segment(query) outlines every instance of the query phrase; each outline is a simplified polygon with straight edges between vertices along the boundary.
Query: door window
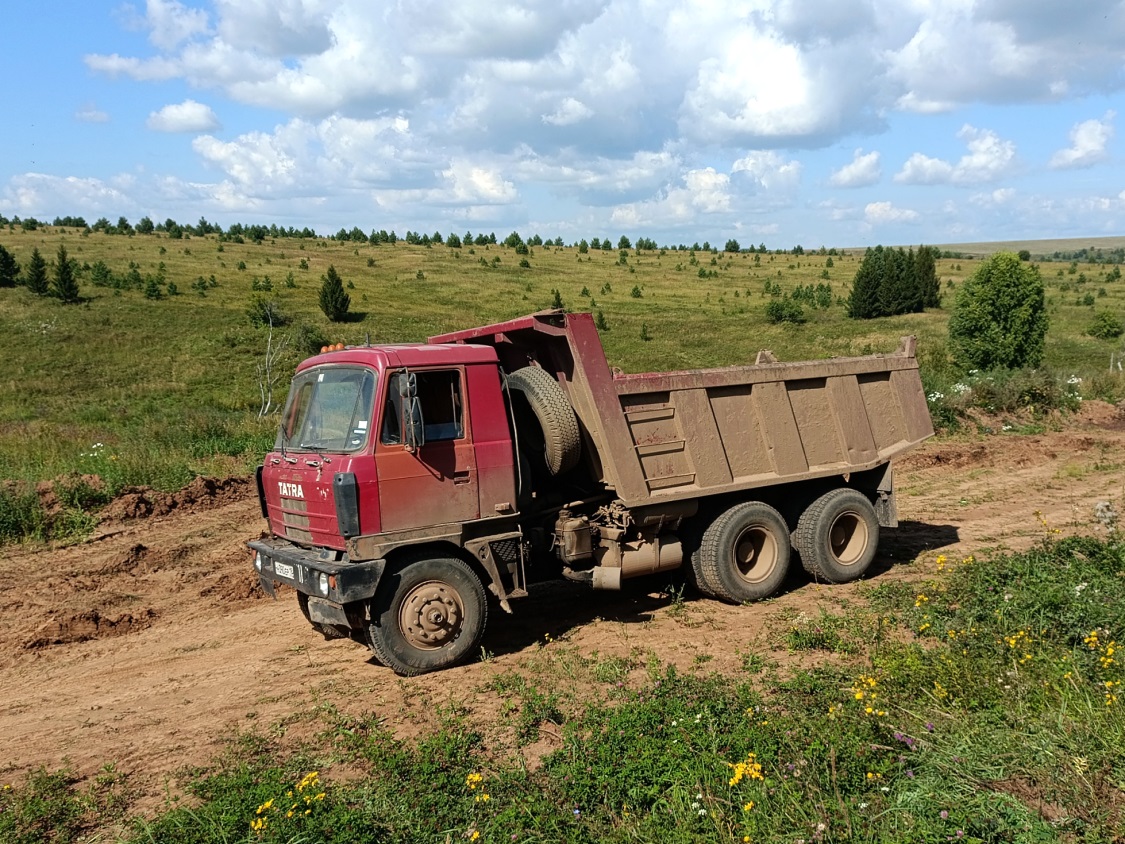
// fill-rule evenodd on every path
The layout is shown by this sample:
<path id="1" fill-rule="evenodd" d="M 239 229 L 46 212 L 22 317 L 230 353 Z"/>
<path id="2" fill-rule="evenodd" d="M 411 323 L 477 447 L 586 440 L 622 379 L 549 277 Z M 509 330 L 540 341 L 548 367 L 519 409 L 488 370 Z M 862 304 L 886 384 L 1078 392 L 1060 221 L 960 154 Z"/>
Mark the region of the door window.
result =
<path id="1" fill-rule="evenodd" d="M 464 435 L 463 408 L 460 372 L 456 370 L 415 371 L 418 397 L 422 412 L 425 443 L 462 439 Z M 381 435 L 381 441 L 385 444 L 402 444 L 403 404 L 400 392 L 400 380 L 405 376 L 401 373 L 394 373 L 389 381 Z"/>

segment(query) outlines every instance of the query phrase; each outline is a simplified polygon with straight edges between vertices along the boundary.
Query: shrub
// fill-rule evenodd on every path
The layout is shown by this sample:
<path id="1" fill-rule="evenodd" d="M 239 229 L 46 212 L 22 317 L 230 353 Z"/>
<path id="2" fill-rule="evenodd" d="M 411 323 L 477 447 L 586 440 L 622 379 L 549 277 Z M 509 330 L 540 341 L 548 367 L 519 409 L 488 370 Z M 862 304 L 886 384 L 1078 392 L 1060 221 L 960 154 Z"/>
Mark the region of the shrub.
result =
<path id="1" fill-rule="evenodd" d="M 989 257 L 958 289 L 949 325 L 950 343 L 955 361 L 965 369 L 981 369 L 1036 367 L 1042 359 L 1048 322 L 1042 278 L 1036 266 L 1020 262 L 1017 254 L 1001 252 Z"/>
<path id="2" fill-rule="evenodd" d="M 766 318 L 772 324 L 786 323 L 801 324 L 807 321 L 802 306 L 789 299 L 773 299 L 766 305 Z"/>
<path id="3" fill-rule="evenodd" d="M 246 312 L 247 318 L 253 326 L 269 326 L 278 327 L 286 325 L 290 320 L 281 312 L 278 300 L 262 296 L 252 298 Z"/>
<path id="4" fill-rule="evenodd" d="M 1099 311 L 1086 333 L 1090 336 L 1101 339 L 1115 339 L 1125 334 L 1125 326 L 1116 315 L 1108 311 Z"/>
<path id="5" fill-rule="evenodd" d="M 317 327 L 305 323 L 301 323 L 295 327 L 292 333 L 292 343 L 294 348 L 305 355 L 316 355 L 321 348 L 329 344 L 329 338 Z"/>

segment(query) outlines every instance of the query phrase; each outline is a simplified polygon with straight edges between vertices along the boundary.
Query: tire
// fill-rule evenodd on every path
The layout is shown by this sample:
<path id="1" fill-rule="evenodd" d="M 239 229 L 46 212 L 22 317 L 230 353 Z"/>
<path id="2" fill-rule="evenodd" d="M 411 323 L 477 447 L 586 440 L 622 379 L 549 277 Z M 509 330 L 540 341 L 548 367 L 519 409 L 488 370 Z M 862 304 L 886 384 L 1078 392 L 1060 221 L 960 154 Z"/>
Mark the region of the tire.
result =
<path id="1" fill-rule="evenodd" d="M 414 676 L 454 666 L 470 657 L 478 648 L 487 620 L 487 603 L 485 590 L 479 578 L 464 561 L 451 557 L 419 557 L 406 562 L 392 574 L 384 576 L 372 604 L 372 621 L 367 630 L 368 643 L 378 660 L 402 676 Z"/>
<path id="2" fill-rule="evenodd" d="M 692 560 L 693 569 L 702 591 L 709 591 L 719 598 L 734 603 L 760 600 L 770 597 L 782 584 L 788 571 L 791 553 L 789 530 L 783 518 L 773 507 L 761 502 L 744 502 L 729 509 L 718 517 L 704 532 L 700 545 Z"/>
<path id="3" fill-rule="evenodd" d="M 701 569 L 701 558 L 698 550 L 691 555 L 690 563 L 686 568 L 686 577 L 690 585 L 698 592 L 705 597 L 715 599 L 721 598 L 714 589 L 705 581 L 703 572 Z"/>
<path id="4" fill-rule="evenodd" d="M 686 563 L 683 568 L 687 582 L 698 592 L 706 598 L 719 599 L 718 595 L 705 580 L 700 552 L 701 544 L 701 537 L 698 529 L 693 529 L 695 522 L 691 527 L 681 528 L 681 538 L 686 552 L 690 549 Z"/>
<path id="5" fill-rule="evenodd" d="M 805 569 L 811 576 L 832 583 L 844 583 L 858 579 L 866 572 L 875 556 L 879 540 L 879 522 L 873 506 L 866 496 L 853 488 L 838 488 L 825 494 L 812 503 L 799 518 L 793 540 Z"/>
<path id="6" fill-rule="evenodd" d="M 536 418 L 541 434 L 543 455 L 550 475 L 560 475 L 576 466 L 581 454 L 581 439 L 576 415 L 565 393 L 558 383 L 546 371 L 534 366 L 528 366 L 515 371 L 507 376 L 509 387 L 523 396 L 528 406 Z"/>

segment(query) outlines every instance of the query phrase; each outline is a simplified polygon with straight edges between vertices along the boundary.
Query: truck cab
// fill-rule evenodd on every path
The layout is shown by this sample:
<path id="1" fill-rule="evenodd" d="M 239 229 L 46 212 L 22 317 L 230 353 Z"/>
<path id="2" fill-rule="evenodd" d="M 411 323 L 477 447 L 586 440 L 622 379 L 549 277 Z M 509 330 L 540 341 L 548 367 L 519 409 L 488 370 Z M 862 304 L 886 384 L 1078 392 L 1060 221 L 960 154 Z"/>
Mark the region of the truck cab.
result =
<path id="1" fill-rule="evenodd" d="M 514 512 L 516 496 L 512 442 L 495 352 L 486 346 L 407 346 L 358 347 L 321 354 L 302 363 L 293 381 L 274 448 L 265 458 L 260 475 L 265 511 L 272 533 L 297 545 L 347 551 L 347 540 L 363 535 L 394 534 L 445 523 L 466 523 Z M 411 432 L 411 403 L 422 422 L 420 431 Z"/>
<path id="2" fill-rule="evenodd" d="M 487 346 L 420 344 L 352 347 L 325 352 L 301 363 L 293 379 L 273 450 L 266 455 L 258 473 L 259 497 L 272 537 L 251 543 L 263 587 L 271 593 L 276 582 L 295 587 L 303 614 L 325 635 L 367 639 L 372 623 L 370 603 L 390 556 L 410 558 L 412 548 L 441 549 L 464 566 L 462 548 L 473 547 L 477 534 L 490 538 L 473 558 L 502 600 L 522 593 L 523 577 L 517 516 L 517 471 L 508 404 L 495 350 Z M 452 610 L 442 603 L 441 589 L 420 596 L 414 625 L 446 626 L 445 638 L 460 638 L 465 632 L 466 598 L 458 597 Z M 390 650 L 381 657 L 403 673 L 411 673 Z"/>

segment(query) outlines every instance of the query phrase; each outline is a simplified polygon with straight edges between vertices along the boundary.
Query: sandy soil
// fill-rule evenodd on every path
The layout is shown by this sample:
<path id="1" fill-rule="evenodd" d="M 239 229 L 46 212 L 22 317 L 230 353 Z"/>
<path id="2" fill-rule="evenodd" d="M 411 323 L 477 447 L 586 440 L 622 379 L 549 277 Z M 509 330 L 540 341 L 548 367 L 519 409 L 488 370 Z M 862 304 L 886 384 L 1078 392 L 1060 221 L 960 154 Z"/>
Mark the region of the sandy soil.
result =
<path id="1" fill-rule="evenodd" d="M 486 725 L 498 717 L 496 701 L 481 686 L 497 672 L 522 669 L 546 641 L 587 654 L 621 655 L 654 653 L 661 661 L 723 670 L 737 666 L 742 651 L 784 658 L 776 633 L 783 620 L 855 599 L 861 585 L 823 586 L 794 571 L 782 594 L 765 604 L 737 608 L 694 597 L 679 603 L 660 591 L 663 582 L 633 584 L 623 593 L 590 593 L 574 583 L 545 584 L 515 606 L 515 616 L 493 615 L 484 645 L 493 659 L 406 681 L 370 660 L 368 651 L 349 641 L 325 641 L 305 624 L 291 592 L 271 601 L 259 591 L 245 544 L 265 528 L 250 481 L 197 482 L 186 495 L 159 497 L 138 492 L 115 504 L 99 535 L 79 545 L 51 550 L 8 548 L 0 559 L 0 655 L 0 734 L 5 738 L 0 777 L 10 783 L 37 766 L 69 766 L 81 776 L 93 776 L 108 761 L 129 776 L 140 810 L 157 808 L 178 768 L 210 762 L 234 732 L 254 724 L 265 726 L 324 704 L 375 713 L 402 736 L 426 728 L 437 704 L 452 704 Z M 1003 435 L 928 443 L 903 461 L 897 473 L 901 527 L 887 531 L 867 582 L 933 576 L 933 556 L 1026 547 L 1044 535 L 1043 523 L 1066 532 L 1089 529 L 1093 507 L 1099 500 L 1125 501 L 1125 420 L 1115 408 L 1092 401 L 1067 429 L 1033 436 Z"/>

